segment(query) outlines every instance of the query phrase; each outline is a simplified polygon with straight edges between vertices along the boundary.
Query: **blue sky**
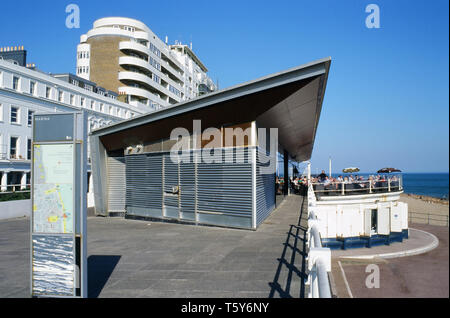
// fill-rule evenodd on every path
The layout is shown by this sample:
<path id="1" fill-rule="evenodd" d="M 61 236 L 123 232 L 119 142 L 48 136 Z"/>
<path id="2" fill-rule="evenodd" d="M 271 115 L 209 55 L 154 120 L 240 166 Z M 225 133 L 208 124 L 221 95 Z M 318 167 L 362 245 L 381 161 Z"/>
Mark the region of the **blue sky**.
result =
<path id="1" fill-rule="evenodd" d="M 96 19 L 107 16 L 124 16 L 138 19 L 146 23 L 162 40 L 167 35 L 171 44 L 175 39 L 187 43 L 192 40 L 194 50 L 210 70 L 210 76 L 224 88 L 331 55 L 332 61 L 329 79 L 312 159 L 313 169 L 327 169 L 329 156 L 333 157 L 333 171 L 349 166 L 359 166 L 362 171 L 371 172 L 385 166 L 392 166 L 407 172 L 449 172 L 449 1 L 386 1 L 370 0 L 314 1 L 288 0 L 268 1 L 259 0 L 195 1 L 59 1 L 25 1 L 22 5 L 9 1 L 1 4 L 0 46 L 24 45 L 28 52 L 28 62 L 35 62 L 40 69 L 49 72 L 75 72 L 76 50 L 80 35 L 88 31 Z M 82 12 L 80 29 L 67 29 L 65 7 L 71 3 L 77 4 Z M 366 6 L 371 3 L 379 5 L 381 29 L 369 29 L 365 27 Z"/>

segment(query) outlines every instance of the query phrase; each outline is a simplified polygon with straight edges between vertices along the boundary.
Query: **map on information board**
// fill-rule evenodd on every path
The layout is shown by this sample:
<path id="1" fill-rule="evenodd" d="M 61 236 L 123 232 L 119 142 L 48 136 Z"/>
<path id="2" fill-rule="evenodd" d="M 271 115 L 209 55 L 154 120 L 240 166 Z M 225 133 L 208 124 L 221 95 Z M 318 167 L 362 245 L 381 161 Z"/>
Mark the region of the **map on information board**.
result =
<path id="1" fill-rule="evenodd" d="M 50 145 L 34 145 L 33 178 L 34 178 L 33 197 L 33 231 L 40 233 L 73 233 L 74 207 L 73 196 L 74 176 L 73 169 L 74 148 L 73 144 L 54 144 Z"/>

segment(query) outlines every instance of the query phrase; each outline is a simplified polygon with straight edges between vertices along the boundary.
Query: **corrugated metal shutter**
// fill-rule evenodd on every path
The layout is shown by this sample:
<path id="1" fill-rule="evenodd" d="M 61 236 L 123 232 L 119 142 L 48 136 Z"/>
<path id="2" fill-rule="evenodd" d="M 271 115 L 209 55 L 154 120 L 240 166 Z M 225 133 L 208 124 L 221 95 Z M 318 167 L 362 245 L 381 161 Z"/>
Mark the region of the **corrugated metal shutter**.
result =
<path id="1" fill-rule="evenodd" d="M 275 172 L 270 174 L 266 173 L 261 173 L 262 167 L 266 167 L 270 164 L 268 160 L 275 160 L 274 156 L 270 157 L 264 152 L 258 148 L 256 154 L 257 158 L 256 167 L 256 224 L 258 225 L 262 223 L 270 214 L 275 207 Z"/>
<path id="2" fill-rule="evenodd" d="M 129 214 L 145 216 L 162 216 L 162 179 L 162 157 L 160 154 L 154 155 L 144 155 L 134 155 L 126 156 L 126 201 L 127 213 Z"/>
<path id="3" fill-rule="evenodd" d="M 108 157 L 107 164 L 107 172 L 108 194 L 108 212 L 125 212 L 126 186 L 125 163 L 125 159 L 122 157 Z"/>
<path id="4" fill-rule="evenodd" d="M 196 191 L 196 169 L 192 153 L 191 152 L 189 163 L 183 162 L 180 163 L 180 204 L 181 218 L 189 220 L 195 220 L 195 213 Z"/>
<path id="5" fill-rule="evenodd" d="M 177 192 L 174 193 L 174 188 L 179 186 L 179 179 L 178 164 L 171 161 L 170 155 L 166 154 L 164 157 L 164 202 L 164 216 L 172 218 L 179 218 L 179 197 Z"/>
<path id="6" fill-rule="evenodd" d="M 249 148 L 240 148 L 244 151 L 238 151 L 234 150 L 231 155 L 225 152 L 222 155 L 222 163 L 205 163 L 203 159 L 198 165 L 197 170 L 198 175 L 197 206 L 198 212 L 218 212 L 217 221 L 224 225 L 251 227 L 252 213 L 252 164 L 248 158 L 249 152 Z M 203 220 L 209 223 L 213 222 L 214 216 L 199 215 L 199 222 Z M 237 158 L 242 163 L 236 163 Z M 227 163 L 229 161 L 235 163 Z"/>
<path id="7" fill-rule="evenodd" d="M 133 215 L 178 218 L 212 224 L 228 226 L 251 228 L 252 224 L 253 201 L 252 194 L 253 185 L 252 180 L 252 166 L 249 148 L 241 148 L 230 153 L 223 151 L 221 163 L 206 163 L 202 160 L 195 164 L 192 153 L 189 163 L 181 162 L 180 164 L 172 162 L 169 154 L 147 154 L 126 156 L 127 195 L 126 200 L 127 213 Z M 179 194 L 174 194 L 172 189 L 179 185 Z"/>

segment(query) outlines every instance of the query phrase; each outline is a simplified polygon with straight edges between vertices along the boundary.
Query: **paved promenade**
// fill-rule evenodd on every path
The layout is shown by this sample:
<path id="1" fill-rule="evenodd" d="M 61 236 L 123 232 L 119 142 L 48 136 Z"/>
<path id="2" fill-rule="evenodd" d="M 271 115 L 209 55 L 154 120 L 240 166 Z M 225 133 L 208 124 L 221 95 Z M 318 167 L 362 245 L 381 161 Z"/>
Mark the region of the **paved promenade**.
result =
<path id="1" fill-rule="evenodd" d="M 97 217 L 88 217 L 88 235 L 89 297 L 95 297 L 302 297 L 306 294 L 303 283 L 305 267 L 303 256 L 306 225 L 306 204 L 301 196 L 289 196 L 256 231 L 228 229 L 215 227 L 197 226 Z M 0 297 L 29 297 L 29 218 L 0 221 Z"/>
<path id="2" fill-rule="evenodd" d="M 394 258 L 355 259 L 347 258 L 353 255 L 362 255 L 371 253 L 384 255 L 387 250 L 398 253 L 402 243 L 393 243 L 390 248 L 385 246 L 360 251 L 355 249 L 333 253 L 332 269 L 336 292 L 339 298 L 346 298 L 350 297 L 359 298 L 412 298 L 420 297 L 449 298 L 449 227 L 417 224 L 411 223 L 410 228 L 420 230 L 416 231 L 414 241 L 421 240 L 420 244 L 416 242 L 409 242 L 410 247 L 426 246 L 432 243 L 428 234 L 424 235 L 423 231 L 430 233 L 439 240 L 439 245 L 434 249 L 419 255 Z M 367 288 L 366 279 L 372 272 L 366 272 L 366 267 L 372 263 L 378 266 L 380 275 L 379 288 Z"/>

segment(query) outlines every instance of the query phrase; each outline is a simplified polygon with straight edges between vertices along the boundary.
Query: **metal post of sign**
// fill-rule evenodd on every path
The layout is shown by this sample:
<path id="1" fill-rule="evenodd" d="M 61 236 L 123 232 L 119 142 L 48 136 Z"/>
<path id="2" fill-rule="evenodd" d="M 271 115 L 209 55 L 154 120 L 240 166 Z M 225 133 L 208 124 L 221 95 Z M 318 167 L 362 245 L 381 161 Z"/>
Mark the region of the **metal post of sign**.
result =
<path id="1" fill-rule="evenodd" d="M 32 185 L 31 189 L 32 209 L 30 226 L 31 230 L 30 249 L 30 293 L 32 297 L 87 297 L 87 245 L 86 224 L 87 214 L 86 193 L 87 179 L 86 137 L 86 115 L 82 112 L 62 113 L 38 114 L 33 115 L 32 171 L 31 175 Z"/>

